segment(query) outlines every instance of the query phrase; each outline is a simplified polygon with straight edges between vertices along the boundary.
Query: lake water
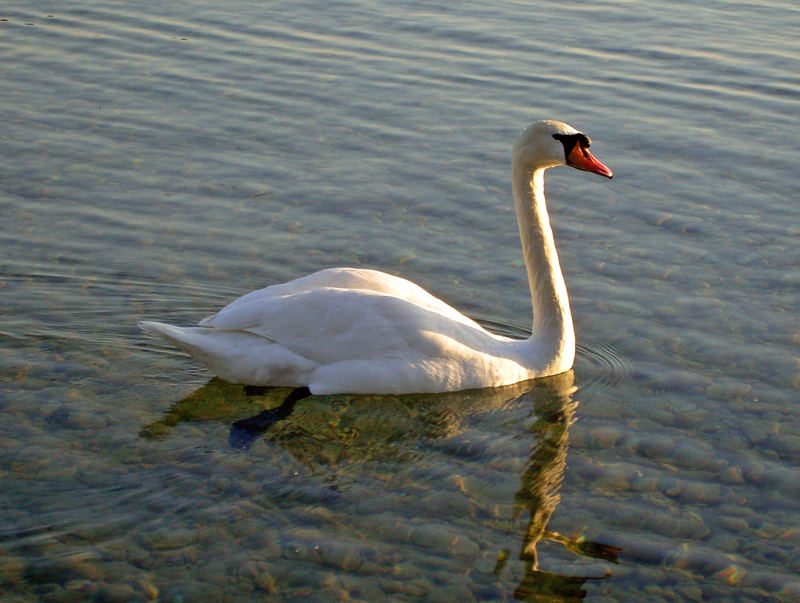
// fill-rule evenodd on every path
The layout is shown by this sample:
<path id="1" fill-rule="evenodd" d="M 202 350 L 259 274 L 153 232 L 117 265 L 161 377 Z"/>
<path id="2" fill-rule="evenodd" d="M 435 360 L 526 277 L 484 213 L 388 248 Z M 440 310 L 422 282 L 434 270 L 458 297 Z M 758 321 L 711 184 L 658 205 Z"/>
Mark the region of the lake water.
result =
<path id="1" fill-rule="evenodd" d="M 7 4 L 0 8 L 0 588 L 3 601 L 381 601 L 636 600 L 791 601 L 800 597 L 800 399 L 799 245 L 800 7 L 792 0 L 637 2 L 254 2 L 86 2 Z M 230 423 L 280 403 L 287 390 L 256 392 L 214 380 L 195 361 L 139 333 L 138 319 L 192 324 L 244 292 L 338 264 L 371 267 L 409 278 L 496 331 L 522 337 L 530 326 L 531 312 L 510 190 L 510 147 L 519 130 L 539 117 L 565 120 L 590 134 L 595 155 L 615 171 L 613 182 L 561 167 L 547 173 L 548 201 L 575 317 L 579 349 L 574 371 L 557 378 L 504 389 L 433 396 L 308 398 L 245 450 L 230 448 Z"/>

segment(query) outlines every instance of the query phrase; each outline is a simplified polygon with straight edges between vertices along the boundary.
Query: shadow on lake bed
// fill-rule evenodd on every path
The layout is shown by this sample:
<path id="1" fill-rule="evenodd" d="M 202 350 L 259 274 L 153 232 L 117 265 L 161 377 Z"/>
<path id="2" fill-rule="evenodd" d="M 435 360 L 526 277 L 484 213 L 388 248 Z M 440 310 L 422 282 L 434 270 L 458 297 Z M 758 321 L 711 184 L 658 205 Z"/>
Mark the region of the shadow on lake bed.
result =
<path id="1" fill-rule="evenodd" d="M 587 593 L 583 587 L 587 580 L 601 580 L 610 576 L 607 564 L 590 576 L 564 574 L 539 570 L 538 544 L 543 541 L 557 542 L 576 555 L 616 563 L 619 548 L 569 537 L 547 529 L 550 518 L 560 502 L 560 490 L 566 464 L 570 428 L 578 402 L 573 400 L 574 380 L 572 371 L 555 377 L 502 388 L 429 395 L 381 396 L 358 395 L 310 396 L 305 388 L 257 388 L 231 384 L 215 378 L 171 407 L 161 419 L 142 428 L 139 435 L 152 439 L 166 438 L 173 427 L 185 421 L 231 421 L 230 443 L 233 449 L 247 449 L 261 437 L 265 445 L 280 446 L 302 464 L 311 468 L 336 468 L 366 462 L 409 464 L 424 456 L 426 446 L 465 434 L 473 424 L 486 420 L 500 421 L 509 429 L 518 428 L 518 437 L 531 437 L 531 448 L 512 502 L 512 521 L 528 515 L 518 556 L 524 567 L 524 575 L 514 592 L 514 598 L 531 601 L 554 596 L 568 600 L 582 599 Z M 499 553 L 494 572 L 498 576 L 504 571 L 510 557 L 509 548 Z M 459 454 L 470 456 L 483 454 L 469 450 L 469 437 L 458 441 Z M 240 454 L 258 454 L 258 448 Z"/>

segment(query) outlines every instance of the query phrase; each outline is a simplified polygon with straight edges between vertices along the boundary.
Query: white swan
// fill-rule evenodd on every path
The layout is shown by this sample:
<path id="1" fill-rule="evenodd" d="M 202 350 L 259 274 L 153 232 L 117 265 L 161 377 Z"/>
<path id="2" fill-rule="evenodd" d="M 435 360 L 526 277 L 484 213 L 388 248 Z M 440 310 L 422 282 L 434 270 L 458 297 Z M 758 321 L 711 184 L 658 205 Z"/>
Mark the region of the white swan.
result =
<path id="1" fill-rule="evenodd" d="M 377 271 L 351 268 L 329 269 L 246 294 L 194 327 L 185 328 L 147 321 L 138 323 L 145 332 L 162 337 L 206 365 L 210 372 L 230 382 L 257 385 L 305 387 L 313 394 L 356 393 L 386 394 L 431 393 L 508 385 L 524 380 L 557 374 L 571 369 L 575 352 L 575 339 L 569 303 L 546 208 L 543 184 L 544 169 L 564 164 L 611 178 L 613 173 L 589 153 L 590 138 L 564 122 L 537 121 L 522 132 L 513 146 L 512 179 L 520 234 L 529 280 L 534 315 L 533 332 L 528 340 L 516 340 L 493 334 L 410 281 Z"/>

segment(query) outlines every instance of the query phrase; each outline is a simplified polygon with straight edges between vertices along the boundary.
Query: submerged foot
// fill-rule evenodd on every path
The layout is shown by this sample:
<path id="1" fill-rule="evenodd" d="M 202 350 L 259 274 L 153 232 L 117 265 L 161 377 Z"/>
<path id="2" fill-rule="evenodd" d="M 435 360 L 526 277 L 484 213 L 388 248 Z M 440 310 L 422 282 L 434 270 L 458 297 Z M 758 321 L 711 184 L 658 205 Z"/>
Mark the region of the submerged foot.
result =
<path id="1" fill-rule="evenodd" d="M 301 387 L 292 390 L 280 406 L 275 408 L 263 411 L 257 415 L 237 421 L 232 424 L 229 436 L 229 443 L 231 447 L 239 449 L 248 449 L 254 440 L 271 426 L 277 422 L 286 418 L 290 415 L 297 401 L 312 395 L 308 387 Z"/>

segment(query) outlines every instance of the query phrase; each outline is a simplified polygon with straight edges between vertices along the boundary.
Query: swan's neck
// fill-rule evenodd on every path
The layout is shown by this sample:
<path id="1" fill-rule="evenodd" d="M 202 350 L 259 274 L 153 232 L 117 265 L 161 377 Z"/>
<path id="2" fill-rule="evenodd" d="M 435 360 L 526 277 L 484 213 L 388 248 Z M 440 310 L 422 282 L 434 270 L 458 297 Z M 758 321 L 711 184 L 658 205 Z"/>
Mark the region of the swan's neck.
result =
<path id="1" fill-rule="evenodd" d="M 544 168 L 532 169 L 515 162 L 512 168 L 513 188 L 523 253 L 528 275 L 533 309 L 533 331 L 531 337 L 524 345 L 525 360 L 532 369 L 543 374 L 554 374 L 568 370 L 572 365 L 575 353 L 575 338 L 567 290 L 560 266 L 554 239 L 546 206 L 544 190 Z"/>

